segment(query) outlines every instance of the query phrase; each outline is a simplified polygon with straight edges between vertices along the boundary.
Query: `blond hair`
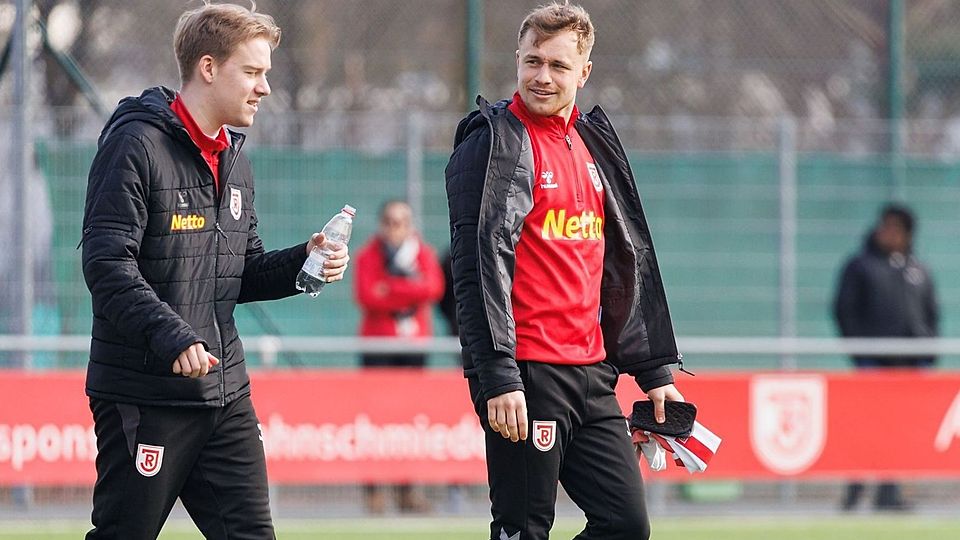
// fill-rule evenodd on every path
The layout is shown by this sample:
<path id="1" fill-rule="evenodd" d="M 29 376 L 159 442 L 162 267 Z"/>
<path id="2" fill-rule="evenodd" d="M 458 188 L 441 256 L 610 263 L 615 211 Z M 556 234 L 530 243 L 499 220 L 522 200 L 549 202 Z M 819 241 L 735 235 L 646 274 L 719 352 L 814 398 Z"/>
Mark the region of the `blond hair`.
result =
<path id="1" fill-rule="evenodd" d="M 212 4 L 205 0 L 203 6 L 183 13 L 178 21 L 174 34 L 174 49 L 180 73 L 181 83 L 187 83 L 191 79 L 194 68 L 201 57 L 209 55 L 218 61 L 225 61 L 240 44 L 255 38 L 265 38 L 273 50 L 279 45 L 281 31 L 271 16 L 261 13 L 256 13 L 256 4 L 252 0 L 250 9 L 234 4 Z"/>
<path id="2" fill-rule="evenodd" d="M 557 3 L 540 6 L 528 14 L 521 25 L 518 36 L 518 45 L 522 40 L 528 31 L 533 31 L 535 35 L 534 45 L 538 45 L 545 40 L 567 31 L 573 31 L 577 37 L 577 49 L 580 54 L 588 53 L 592 49 L 594 42 L 594 29 L 587 11 L 579 5 L 571 5 L 567 2 L 561 4 Z"/>

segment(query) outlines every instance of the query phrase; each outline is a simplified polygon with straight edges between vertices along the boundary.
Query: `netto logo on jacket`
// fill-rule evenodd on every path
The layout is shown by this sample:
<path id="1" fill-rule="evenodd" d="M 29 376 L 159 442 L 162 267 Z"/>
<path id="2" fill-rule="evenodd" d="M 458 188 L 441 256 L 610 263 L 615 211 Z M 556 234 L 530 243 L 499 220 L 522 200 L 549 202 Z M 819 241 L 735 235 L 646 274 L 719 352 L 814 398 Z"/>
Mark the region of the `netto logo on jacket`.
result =
<path id="1" fill-rule="evenodd" d="M 602 240 L 603 226 L 603 218 L 597 217 L 593 211 L 583 212 L 579 215 L 571 215 L 568 219 L 566 209 L 549 209 L 542 225 L 542 238 L 546 240 L 564 239 L 569 240 Z"/>
<path id="2" fill-rule="evenodd" d="M 205 225 L 205 216 L 194 214 L 183 215 L 175 214 L 172 216 L 171 231 L 182 231 L 203 229 Z"/>

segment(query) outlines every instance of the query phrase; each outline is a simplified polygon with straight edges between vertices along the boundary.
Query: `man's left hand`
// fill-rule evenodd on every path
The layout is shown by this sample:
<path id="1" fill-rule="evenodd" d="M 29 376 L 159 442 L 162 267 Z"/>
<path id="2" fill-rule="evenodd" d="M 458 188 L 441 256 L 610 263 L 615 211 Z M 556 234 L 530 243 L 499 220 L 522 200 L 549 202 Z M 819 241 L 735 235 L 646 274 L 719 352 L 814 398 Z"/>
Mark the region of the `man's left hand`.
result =
<path id="1" fill-rule="evenodd" d="M 345 244 L 327 242 L 324 233 L 314 233 L 307 244 L 306 249 L 308 255 L 315 248 L 327 250 L 329 253 L 324 264 L 324 278 L 327 283 L 342 280 L 344 276 L 349 260 L 349 247 Z"/>

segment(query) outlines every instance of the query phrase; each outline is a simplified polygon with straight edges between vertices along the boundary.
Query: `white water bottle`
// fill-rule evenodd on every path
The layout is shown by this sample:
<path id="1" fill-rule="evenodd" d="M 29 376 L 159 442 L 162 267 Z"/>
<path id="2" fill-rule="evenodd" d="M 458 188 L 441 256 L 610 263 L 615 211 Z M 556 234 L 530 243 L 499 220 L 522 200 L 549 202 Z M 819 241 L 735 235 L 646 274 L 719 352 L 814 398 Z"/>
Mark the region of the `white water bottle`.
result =
<path id="1" fill-rule="evenodd" d="M 323 276 L 324 264 L 331 252 L 348 243 L 352 229 L 352 223 L 356 210 L 349 205 L 345 205 L 341 211 L 332 218 L 322 229 L 325 239 L 323 244 L 312 249 L 296 279 L 296 288 L 307 293 L 312 297 L 318 296 L 326 283 Z"/>

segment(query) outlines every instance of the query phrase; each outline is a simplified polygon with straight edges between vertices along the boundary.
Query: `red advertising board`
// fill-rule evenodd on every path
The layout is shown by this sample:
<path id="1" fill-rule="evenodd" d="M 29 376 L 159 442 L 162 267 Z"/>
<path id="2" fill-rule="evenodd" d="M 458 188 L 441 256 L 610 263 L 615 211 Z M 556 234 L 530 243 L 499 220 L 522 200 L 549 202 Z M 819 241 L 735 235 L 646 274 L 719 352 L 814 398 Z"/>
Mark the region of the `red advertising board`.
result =
<path id="1" fill-rule="evenodd" d="M 960 373 L 925 371 L 866 373 L 702 373 L 693 378 L 680 375 L 680 390 L 699 407 L 699 420 L 724 440 L 703 478 L 767 479 L 784 478 L 960 478 Z M 291 484 L 346 483 L 369 481 L 485 482 L 482 431 L 468 400 L 466 383 L 457 371 L 377 370 L 303 370 L 254 373 L 253 398 L 262 426 L 271 482 Z M 96 446 L 81 372 L 30 373 L 5 370 L 0 377 L 0 484 L 71 485 L 93 483 Z M 642 394 L 626 377 L 618 389 L 625 411 Z M 684 469 L 672 465 L 656 477 L 675 481 L 691 478 Z"/>

